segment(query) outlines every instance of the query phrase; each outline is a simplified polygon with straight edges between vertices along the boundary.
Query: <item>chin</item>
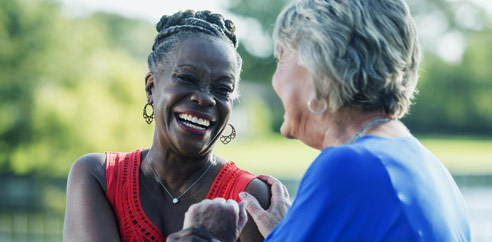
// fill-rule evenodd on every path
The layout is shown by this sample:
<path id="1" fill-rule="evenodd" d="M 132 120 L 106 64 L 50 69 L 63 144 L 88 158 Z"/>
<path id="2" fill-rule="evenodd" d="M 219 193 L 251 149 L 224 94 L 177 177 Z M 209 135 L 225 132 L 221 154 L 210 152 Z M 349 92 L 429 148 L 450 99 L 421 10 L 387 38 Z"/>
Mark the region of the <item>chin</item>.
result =
<path id="1" fill-rule="evenodd" d="M 181 154 L 185 156 L 194 157 L 198 157 L 212 150 L 214 146 L 214 143 L 210 143 L 210 141 L 195 141 L 189 140 L 181 141 L 183 140 L 178 140 L 173 143 L 175 143 L 176 151 Z"/>
<path id="2" fill-rule="evenodd" d="M 291 139 L 296 139 L 296 137 L 289 131 L 291 130 L 288 125 L 287 125 L 285 121 L 284 122 L 281 127 L 280 130 L 281 134 L 286 138 Z"/>
<path id="3" fill-rule="evenodd" d="M 218 132 L 214 128 L 204 133 L 192 132 L 186 128 L 179 126 L 174 123 L 167 132 L 163 132 L 161 136 L 165 136 L 165 145 L 175 152 L 184 156 L 191 157 L 198 157 L 208 152 L 213 148 L 214 144 L 212 136 Z"/>

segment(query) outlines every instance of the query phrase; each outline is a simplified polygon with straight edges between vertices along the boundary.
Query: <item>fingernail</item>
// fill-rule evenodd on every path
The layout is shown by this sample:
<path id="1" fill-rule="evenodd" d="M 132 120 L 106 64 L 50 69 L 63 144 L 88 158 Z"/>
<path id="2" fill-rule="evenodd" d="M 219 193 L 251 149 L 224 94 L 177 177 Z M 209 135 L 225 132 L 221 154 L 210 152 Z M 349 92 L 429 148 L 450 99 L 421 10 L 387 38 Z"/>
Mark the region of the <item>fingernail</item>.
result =
<path id="1" fill-rule="evenodd" d="M 240 192 L 239 195 L 240 198 L 242 199 L 246 198 L 246 196 L 245 192 Z"/>

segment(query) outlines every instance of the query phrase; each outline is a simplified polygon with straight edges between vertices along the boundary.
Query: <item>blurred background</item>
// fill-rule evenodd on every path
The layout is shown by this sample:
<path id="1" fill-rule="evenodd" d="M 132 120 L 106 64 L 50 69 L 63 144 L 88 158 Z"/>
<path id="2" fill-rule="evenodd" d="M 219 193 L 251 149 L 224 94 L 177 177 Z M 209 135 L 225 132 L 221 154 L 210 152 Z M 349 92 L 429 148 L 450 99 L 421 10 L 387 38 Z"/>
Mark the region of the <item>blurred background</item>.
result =
<path id="1" fill-rule="evenodd" d="M 142 117 L 142 109 L 145 103 L 144 76 L 147 71 L 146 60 L 156 33 L 154 26 L 162 14 L 169 14 L 186 9 L 208 9 L 222 14 L 236 23 L 240 42 L 239 51 L 244 61 L 241 85 L 241 98 L 235 105 L 231 122 L 238 130 L 237 138 L 228 145 L 216 144 L 216 153 L 236 162 L 240 167 L 256 173 L 275 175 L 283 180 L 294 198 L 299 180 L 318 152 L 295 140 L 287 140 L 278 133 L 283 119 L 282 105 L 274 93 L 270 82 L 275 66 L 272 51 L 271 33 L 275 19 L 286 0 L 151 1 L 83 0 L 0 0 L 0 241 L 61 241 L 64 214 L 66 177 L 73 162 L 84 153 L 115 151 L 126 152 L 149 147 L 152 141 L 153 127 L 146 124 Z M 469 210 L 473 241 L 492 241 L 492 3 L 488 0 L 408 0 L 419 30 L 423 52 L 418 95 L 410 113 L 403 120 L 422 143 L 438 156 L 454 176 L 464 195 Z"/>

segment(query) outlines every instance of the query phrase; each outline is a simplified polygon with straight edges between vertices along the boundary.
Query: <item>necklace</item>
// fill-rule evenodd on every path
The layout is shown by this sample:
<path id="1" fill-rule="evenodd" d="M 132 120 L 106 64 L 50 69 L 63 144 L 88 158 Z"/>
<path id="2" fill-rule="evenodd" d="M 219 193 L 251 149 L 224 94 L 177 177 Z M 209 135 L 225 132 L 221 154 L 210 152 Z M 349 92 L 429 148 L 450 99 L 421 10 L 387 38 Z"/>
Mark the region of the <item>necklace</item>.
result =
<path id="1" fill-rule="evenodd" d="M 164 189 L 167 193 L 172 199 L 173 204 L 177 204 L 182 196 L 185 194 L 195 185 L 202 179 L 207 172 L 212 166 L 214 164 L 215 164 L 216 159 L 214 155 L 212 155 L 212 161 L 211 163 L 196 181 L 191 185 L 180 195 L 176 197 L 174 197 L 164 185 L 159 178 L 159 177 L 151 165 L 149 163 L 149 166 L 151 169 L 155 177 L 155 178 Z"/>
<path id="2" fill-rule="evenodd" d="M 368 123 L 356 132 L 356 133 L 347 144 L 353 143 L 353 142 L 359 138 L 360 138 L 361 134 L 365 132 L 366 130 L 375 125 L 381 123 L 389 122 L 390 121 L 395 119 L 389 118 L 378 118 L 380 119 L 376 119 Z"/>

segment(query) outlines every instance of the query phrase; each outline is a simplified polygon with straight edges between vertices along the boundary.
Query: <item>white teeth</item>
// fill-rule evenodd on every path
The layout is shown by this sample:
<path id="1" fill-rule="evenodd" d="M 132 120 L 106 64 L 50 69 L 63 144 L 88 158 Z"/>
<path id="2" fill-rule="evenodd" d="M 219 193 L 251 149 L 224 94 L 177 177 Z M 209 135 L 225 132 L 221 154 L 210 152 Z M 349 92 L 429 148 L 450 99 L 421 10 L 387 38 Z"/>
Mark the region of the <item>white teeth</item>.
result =
<path id="1" fill-rule="evenodd" d="M 179 113 L 179 118 L 183 119 L 190 122 L 201 125 L 208 127 L 210 124 L 210 120 L 199 118 L 195 116 L 193 116 L 189 114 L 185 114 L 181 113 L 180 115 Z M 203 129 L 205 128 L 200 128 Z"/>
<path id="2" fill-rule="evenodd" d="M 201 125 L 205 125 L 206 123 L 207 122 L 203 119 L 198 119 L 198 123 Z"/>
<path id="3" fill-rule="evenodd" d="M 189 127 L 200 130 L 204 130 L 205 128 L 191 124 L 187 122 L 184 122 L 183 124 Z"/>

